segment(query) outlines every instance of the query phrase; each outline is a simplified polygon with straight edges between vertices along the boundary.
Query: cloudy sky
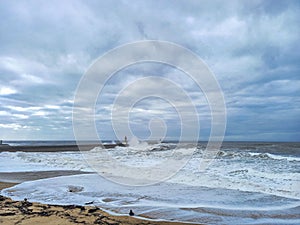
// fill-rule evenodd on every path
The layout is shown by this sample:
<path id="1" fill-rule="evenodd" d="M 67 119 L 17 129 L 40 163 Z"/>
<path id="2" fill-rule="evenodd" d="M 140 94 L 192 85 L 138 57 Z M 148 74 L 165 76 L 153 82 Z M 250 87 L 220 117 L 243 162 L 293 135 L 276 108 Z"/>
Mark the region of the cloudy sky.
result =
<path id="1" fill-rule="evenodd" d="M 113 48 L 131 42 L 142 40 L 161 40 L 173 42 L 191 50 L 202 58 L 214 74 L 223 91 L 227 109 L 227 124 L 225 140 L 290 141 L 300 141 L 300 30 L 300 1 L 116 1 L 18 1 L 2 0 L 0 4 L 0 140 L 73 140 L 72 111 L 75 92 L 81 78 L 94 60 Z M 133 65 L 116 74 L 107 84 L 97 102 L 95 119 L 101 139 L 115 138 L 110 122 L 112 105 L 117 94 L 135 80 L 148 75 L 170 78 L 184 89 L 195 103 L 200 121 L 200 140 L 206 140 L 210 131 L 210 116 L 209 108 L 202 93 L 185 74 L 173 68 L 152 63 L 143 65 Z M 168 127 L 166 133 L 168 139 L 177 138 L 180 133 L 180 121 L 175 109 L 162 99 L 152 97 L 136 103 L 129 116 L 131 128 L 140 139 L 149 136 L 148 123 L 151 118 L 161 118 Z M 159 83 L 153 82 L 148 85 L 162 89 Z M 142 86 L 139 91 L 130 93 L 134 95 L 141 95 Z M 158 126 L 162 120 L 156 120 Z"/>

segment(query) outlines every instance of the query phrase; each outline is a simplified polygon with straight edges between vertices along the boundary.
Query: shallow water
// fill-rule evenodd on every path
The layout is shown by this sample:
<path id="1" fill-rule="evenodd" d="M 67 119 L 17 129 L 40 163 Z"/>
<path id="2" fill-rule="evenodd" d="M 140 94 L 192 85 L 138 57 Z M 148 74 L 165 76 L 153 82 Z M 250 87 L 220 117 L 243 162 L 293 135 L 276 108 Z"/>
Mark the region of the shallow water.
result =
<path id="1" fill-rule="evenodd" d="M 283 219 L 285 224 L 299 223 L 300 219 L 298 214 L 300 207 L 300 201 L 296 199 L 287 198 L 266 194 L 254 192 L 246 192 L 235 190 L 184 185 L 165 182 L 154 185 L 141 187 L 131 187 L 113 183 L 103 178 L 97 174 L 90 174 L 86 175 L 78 175 L 46 179 L 23 183 L 12 188 L 6 189 L 1 193 L 5 195 L 17 200 L 21 200 L 25 197 L 33 201 L 56 204 L 75 204 L 84 205 L 88 202 L 93 202 L 94 205 L 122 214 L 127 214 L 129 209 L 133 209 L 137 215 L 153 218 L 195 222 L 202 222 L 219 224 L 250 223 L 268 220 L 275 224 L 281 224 Z"/>

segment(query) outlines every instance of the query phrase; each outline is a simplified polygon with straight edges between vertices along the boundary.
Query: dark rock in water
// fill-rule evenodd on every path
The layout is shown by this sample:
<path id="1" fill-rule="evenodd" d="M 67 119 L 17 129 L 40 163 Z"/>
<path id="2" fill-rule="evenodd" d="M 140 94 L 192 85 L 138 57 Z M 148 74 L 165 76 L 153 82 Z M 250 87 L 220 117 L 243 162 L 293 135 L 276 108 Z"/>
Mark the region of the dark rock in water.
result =
<path id="1" fill-rule="evenodd" d="M 85 188 L 78 186 L 74 186 L 70 185 L 68 188 L 69 192 L 80 192 Z"/>
<path id="2" fill-rule="evenodd" d="M 85 205 L 89 205 L 94 203 L 94 201 L 90 201 L 92 202 L 86 202 Z"/>
<path id="3" fill-rule="evenodd" d="M 171 149 L 170 146 L 164 145 L 160 145 L 162 146 L 152 148 L 150 151 L 159 151 L 170 150 Z"/>
<path id="4" fill-rule="evenodd" d="M 134 213 L 131 209 L 129 213 L 130 216 L 134 216 Z"/>

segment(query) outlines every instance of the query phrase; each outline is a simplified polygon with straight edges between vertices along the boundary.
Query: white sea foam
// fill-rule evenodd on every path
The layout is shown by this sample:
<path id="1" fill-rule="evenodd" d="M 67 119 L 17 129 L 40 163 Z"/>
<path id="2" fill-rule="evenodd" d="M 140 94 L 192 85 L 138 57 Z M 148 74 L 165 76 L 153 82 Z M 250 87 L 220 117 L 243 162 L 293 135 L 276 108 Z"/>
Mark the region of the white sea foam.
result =
<path id="1" fill-rule="evenodd" d="M 0 167 L 0 172 L 13 172 L 36 171 L 59 170 L 80 170 L 89 172 L 93 171 L 87 163 L 79 152 L 22 152 L 0 152 L 0 159 L 1 162 Z"/>
<path id="2" fill-rule="evenodd" d="M 228 193 L 236 195 L 251 195 L 248 193 L 242 193 L 229 191 L 225 189 L 219 189 L 219 196 L 215 196 L 215 190 L 211 189 L 182 185 L 177 186 L 171 183 L 160 183 L 155 185 L 139 187 L 126 186 L 117 184 L 109 181 L 96 174 L 86 174 L 84 175 L 77 175 L 52 178 L 23 183 L 14 187 L 6 189 L 1 193 L 3 193 L 18 200 L 22 199 L 23 196 L 29 199 L 34 200 L 42 201 L 46 203 L 69 204 L 74 204 L 83 205 L 87 202 L 94 201 L 95 204 L 102 205 L 102 204 L 113 205 L 120 207 L 121 205 L 134 206 L 142 206 L 142 203 L 148 204 L 152 206 L 179 207 L 187 207 L 191 208 L 200 207 L 223 208 L 236 210 L 242 208 L 246 210 L 266 210 L 266 207 L 270 209 L 278 209 L 283 207 L 288 208 L 297 206 L 300 202 L 293 200 L 283 200 L 281 205 L 274 205 L 270 202 L 266 201 L 258 204 L 253 204 L 252 200 L 245 198 L 240 199 L 238 198 L 233 199 Z M 256 198 L 269 198 L 265 195 L 256 193 Z M 75 189 L 78 191 L 70 191 L 70 189 Z M 271 201 L 274 197 L 269 197 Z"/>
<path id="3" fill-rule="evenodd" d="M 280 160 L 295 161 L 300 161 L 300 157 L 296 157 L 286 156 L 277 155 L 269 153 L 259 153 L 255 152 L 255 153 L 250 152 L 249 155 L 251 156 L 263 158 L 268 158 L 276 160 Z"/>

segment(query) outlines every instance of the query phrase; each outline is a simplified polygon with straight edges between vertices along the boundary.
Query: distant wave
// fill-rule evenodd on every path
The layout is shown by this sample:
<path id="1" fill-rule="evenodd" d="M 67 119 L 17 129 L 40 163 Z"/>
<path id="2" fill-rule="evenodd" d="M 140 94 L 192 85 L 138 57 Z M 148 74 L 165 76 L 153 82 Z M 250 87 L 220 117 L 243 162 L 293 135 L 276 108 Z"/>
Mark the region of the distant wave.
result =
<path id="1" fill-rule="evenodd" d="M 276 155 L 269 153 L 248 153 L 252 156 L 255 157 L 263 158 L 267 158 L 275 160 L 279 160 L 296 161 L 300 161 L 300 158 L 298 157 L 284 156 Z"/>
<path id="2" fill-rule="evenodd" d="M 288 156 L 277 155 L 270 153 L 249 152 L 241 152 L 225 151 L 221 151 L 218 153 L 218 157 L 220 158 L 224 157 L 224 158 L 228 157 L 230 158 L 241 157 L 239 158 L 245 157 L 249 157 L 265 159 L 278 160 L 296 161 L 300 161 L 300 157 Z"/>

